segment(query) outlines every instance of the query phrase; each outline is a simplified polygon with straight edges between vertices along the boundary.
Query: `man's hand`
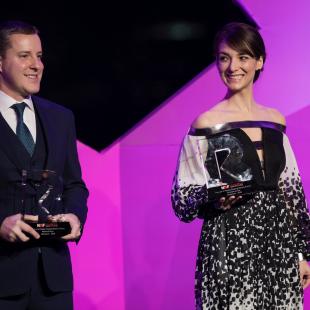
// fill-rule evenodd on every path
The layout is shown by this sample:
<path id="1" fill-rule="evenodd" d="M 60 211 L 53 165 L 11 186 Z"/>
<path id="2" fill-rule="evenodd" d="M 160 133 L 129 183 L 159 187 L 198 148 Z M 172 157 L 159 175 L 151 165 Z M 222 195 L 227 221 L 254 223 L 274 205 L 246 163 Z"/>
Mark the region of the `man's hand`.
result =
<path id="1" fill-rule="evenodd" d="M 28 225 L 25 221 L 32 221 L 34 222 L 38 220 L 38 216 L 28 215 L 16 214 L 5 218 L 2 223 L 0 229 L 0 237 L 5 240 L 11 242 L 15 242 L 19 241 L 26 242 L 30 240 L 30 239 L 25 233 L 29 234 L 36 239 L 40 239 L 40 236 L 32 227 Z"/>
<path id="2" fill-rule="evenodd" d="M 310 267 L 307 261 L 305 260 L 300 262 L 299 261 L 300 277 L 301 284 L 303 287 L 303 289 L 306 289 L 310 284 Z"/>
<path id="3" fill-rule="evenodd" d="M 66 213 L 68 214 L 61 214 L 55 215 L 51 217 L 51 220 L 57 222 L 69 222 L 71 227 L 71 233 L 66 235 L 62 237 L 62 239 L 67 241 L 74 240 L 78 239 L 80 237 L 81 233 L 81 224 L 79 219 L 75 214 L 71 213 Z"/>

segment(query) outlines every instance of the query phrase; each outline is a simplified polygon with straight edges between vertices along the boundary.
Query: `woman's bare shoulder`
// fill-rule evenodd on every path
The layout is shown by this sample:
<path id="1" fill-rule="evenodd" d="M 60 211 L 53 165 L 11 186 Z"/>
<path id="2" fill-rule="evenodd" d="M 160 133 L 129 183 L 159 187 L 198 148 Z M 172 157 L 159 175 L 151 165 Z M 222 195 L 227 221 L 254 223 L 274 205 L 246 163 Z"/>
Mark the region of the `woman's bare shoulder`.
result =
<path id="1" fill-rule="evenodd" d="M 280 113 L 277 109 L 262 105 L 257 103 L 258 110 L 257 111 L 258 118 L 261 120 L 264 120 L 273 122 L 278 123 L 284 125 L 286 125 L 285 117 Z"/>
<path id="2" fill-rule="evenodd" d="M 224 103 L 220 102 L 210 109 L 202 113 L 193 121 L 192 126 L 192 127 L 197 128 L 202 128 L 211 127 L 217 124 L 222 122 L 223 107 Z"/>
<path id="3" fill-rule="evenodd" d="M 286 125 L 286 121 L 284 115 L 276 109 L 272 108 L 267 108 L 270 116 L 271 117 L 273 122 L 283 124 L 281 125 Z"/>

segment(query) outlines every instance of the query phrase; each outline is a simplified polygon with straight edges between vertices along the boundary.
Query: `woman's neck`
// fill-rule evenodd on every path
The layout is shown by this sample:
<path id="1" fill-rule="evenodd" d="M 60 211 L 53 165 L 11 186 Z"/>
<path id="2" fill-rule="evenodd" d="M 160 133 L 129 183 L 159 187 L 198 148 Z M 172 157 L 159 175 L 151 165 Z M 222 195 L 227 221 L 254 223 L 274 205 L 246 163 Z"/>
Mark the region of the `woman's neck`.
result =
<path id="1" fill-rule="evenodd" d="M 252 92 L 246 91 L 248 92 L 237 92 L 235 93 L 227 92 L 225 99 L 227 101 L 227 105 L 232 109 L 244 113 L 251 113 L 252 111 L 256 106 L 256 104 Z"/>

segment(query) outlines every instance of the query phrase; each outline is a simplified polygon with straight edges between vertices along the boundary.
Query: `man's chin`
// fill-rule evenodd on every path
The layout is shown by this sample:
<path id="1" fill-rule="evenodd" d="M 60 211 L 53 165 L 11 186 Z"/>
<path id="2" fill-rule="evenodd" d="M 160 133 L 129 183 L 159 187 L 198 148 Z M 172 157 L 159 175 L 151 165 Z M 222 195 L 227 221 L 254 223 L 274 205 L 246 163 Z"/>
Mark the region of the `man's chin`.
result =
<path id="1" fill-rule="evenodd" d="M 36 94 L 40 91 L 40 87 L 33 87 L 25 89 L 25 91 L 24 95 L 27 97 L 31 96 L 32 95 Z"/>

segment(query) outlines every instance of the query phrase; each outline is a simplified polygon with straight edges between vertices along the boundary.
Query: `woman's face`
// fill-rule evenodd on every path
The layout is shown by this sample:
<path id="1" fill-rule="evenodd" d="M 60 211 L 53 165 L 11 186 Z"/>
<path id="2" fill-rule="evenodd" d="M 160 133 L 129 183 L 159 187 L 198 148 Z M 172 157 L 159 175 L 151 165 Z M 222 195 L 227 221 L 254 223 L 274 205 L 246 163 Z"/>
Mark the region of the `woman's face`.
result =
<path id="1" fill-rule="evenodd" d="M 217 57 L 217 65 L 221 78 L 230 91 L 237 92 L 247 88 L 252 87 L 254 77 L 256 70 L 261 69 L 263 65 L 263 61 L 262 57 L 258 60 L 247 54 L 241 54 L 237 51 L 228 46 L 224 41 L 219 46 Z"/>

